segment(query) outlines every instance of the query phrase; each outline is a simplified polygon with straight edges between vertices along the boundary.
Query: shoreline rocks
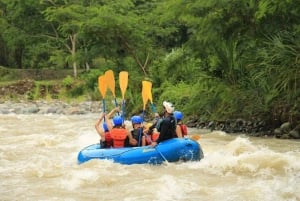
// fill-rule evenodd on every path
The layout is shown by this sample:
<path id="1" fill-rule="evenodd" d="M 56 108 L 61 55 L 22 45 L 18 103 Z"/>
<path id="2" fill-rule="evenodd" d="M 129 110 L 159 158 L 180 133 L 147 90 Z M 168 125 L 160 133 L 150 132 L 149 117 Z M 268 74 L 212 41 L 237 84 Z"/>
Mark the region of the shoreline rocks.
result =
<path id="1" fill-rule="evenodd" d="M 272 128 L 266 121 L 260 120 L 256 120 L 248 121 L 241 119 L 230 120 L 222 121 L 202 121 L 199 119 L 195 119 L 185 122 L 188 125 L 186 126 L 200 129 L 219 130 L 232 134 L 239 134 L 243 133 L 250 136 L 263 137 L 274 137 L 282 139 L 300 139 L 300 125 L 296 125 L 292 126 L 290 122 L 286 122 L 282 123 L 279 127 Z M 96 113 L 100 114 L 102 111 L 102 101 L 87 101 L 76 103 L 68 103 L 61 101 L 51 101 L 39 100 L 37 101 L 22 101 L 18 102 L 6 101 L 0 103 L 0 114 L 51 114 L 74 115 L 83 115 L 87 114 Z"/>
<path id="2" fill-rule="evenodd" d="M 274 137 L 282 139 L 300 139 L 300 125 L 296 125 L 292 126 L 291 122 L 285 122 L 279 125 L 279 127 L 273 127 L 269 125 L 271 124 L 265 121 L 257 119 L 257 120 L 248 121 L 241 119 L 230 120 L 222 121 L 200 121 L 196 119 L 185 123 L 190 127 L 195 127 L 199 129 L 210 129 L 211 131 L 218 130 L 223 131 L 227 133 L 234 134 L 241 134 L 241 133 L 256 137 Z"/>
<path id="3" fill-rule="evenodd" d="M 78 103 L 68 103 L 60 101 L 53 101 L 49 102 L 45 101 L 37 101 L 27 102 L 29 101 L 23 102 L 15 102 L 5 101 L 7 102 L 0 103 L 0 114 L 54 114 L 75 115 L 79 115 L 93 113 L 101 113 L 102 110 L 100 101 L 86 101 Z"/>

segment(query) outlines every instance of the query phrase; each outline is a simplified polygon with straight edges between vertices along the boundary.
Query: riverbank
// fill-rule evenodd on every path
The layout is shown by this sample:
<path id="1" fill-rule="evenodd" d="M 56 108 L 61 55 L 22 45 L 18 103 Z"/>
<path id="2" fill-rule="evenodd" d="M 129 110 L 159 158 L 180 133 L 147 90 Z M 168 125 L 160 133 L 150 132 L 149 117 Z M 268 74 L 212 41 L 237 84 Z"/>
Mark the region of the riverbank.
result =
<path id="1" fill-rule="evenodd" d="M 0 114 L 51 114 L 74 115 L 80 115 L 92 113 L 100 113 L 101 111 L 101 105 L 102 103 L 98 101 L 88 101 L 68 103 L 62 101 L 56 100 L 52 101 L 38 100 L 36 101 L 21 101 L 17 102 L 7 101 L 3 101 L 0 105 Z"/>
<path id="2" fill-rule="evenodd" d="M 293 127 L 289 122 L 285 122 L 280 125 L 280 127 L 273 129 L 266 122 L 262 120 L 247 121 L 242 119 L 230 120 L 220 122 L 216 121 L 201 121 L 199 117 L 196 119 L 191 119 L 185 122 L 189 127 L 194 128 L 224 131 L 224 132 L 232 134 L 246 134 L 250 136 L 263 137 L 274 137 L 284 139 L 300 139 L 300 125 Z M 34 101 L 0 101 L 0 114 L 38 114 L 75 115 L 83 115 L 92 113 L 96 113 L 100 114 L 102 111 L 102 101 L 92 101 L 72 102 L 68 103 L 63 101 L 57 100 L 50 101 L 42 100 L 38 100 Z"/>

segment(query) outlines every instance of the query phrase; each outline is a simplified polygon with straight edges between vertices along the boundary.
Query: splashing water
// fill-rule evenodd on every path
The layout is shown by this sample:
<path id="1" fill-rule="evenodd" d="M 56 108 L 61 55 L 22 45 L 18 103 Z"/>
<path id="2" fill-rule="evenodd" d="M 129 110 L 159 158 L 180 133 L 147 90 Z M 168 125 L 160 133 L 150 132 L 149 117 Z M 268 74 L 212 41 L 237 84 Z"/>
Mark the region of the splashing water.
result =
<path id="1" fill-rule="evenodd" d="M 127 201 L 154 200 L 160 201 L 175 200 L 185 201 L 194 200 L 247 200 L 252 201 L 256 200 L 275 201 L 288 200 L 293 201 L 300 200 L 300 192 L 298 188 L 300 181 L 300 141 L 283 140 L 264 138 L 251 138 L 241 135 L 229 135 L 223 132 L 205 132 L 195 129 L 190 129 L 194 134 L 202 132 L 201 138 L 197 141 L 201 144 L 205 158 L 198 162 L 176 163 L 171 163 L 158 166 L 148 165 L 120 165 L 107 160 L 93 160 L 77 166 L 77 153 L 84 147 L 90 144 L 98 143 L 99 138 L 93 127 L 98 115 L 72 115 L 74 116 L 56 115 L 0 115 L 0 200 L 77 200 L 123 200 Z"/>

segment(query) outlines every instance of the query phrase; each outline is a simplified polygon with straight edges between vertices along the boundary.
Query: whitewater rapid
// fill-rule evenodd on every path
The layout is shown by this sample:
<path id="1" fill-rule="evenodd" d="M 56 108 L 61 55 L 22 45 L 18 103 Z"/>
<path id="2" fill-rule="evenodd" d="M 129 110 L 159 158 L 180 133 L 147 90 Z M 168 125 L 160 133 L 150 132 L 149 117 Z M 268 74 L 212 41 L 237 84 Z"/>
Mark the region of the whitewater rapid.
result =
<path id="1" fill-rule="evenodd" d="M 176 163 L 163 164 L 159 166 L 145 165 L 122 165 L 103 160 L 93 160 L 81 165 L 77 165 L 77 153 L 86 146 L 98 142 L 99 138 L 94 128 L 94 124 L 98 117 L 97 114 L 76 115 L 42 114 L 7 114 L 0 116 L 0 200 L 4 201 L 17 200 L 65 200 L 69 201 L 112 200 L 137 201 L 146 200 L 165 201 L 169 200 L 188 201 L 192 200 L 221 201 L 239 200 L 258 201 L 262 200 L 267 201 L 300 200 L 299 186 L 300 182 L 300 141 L 282 140 L 271 138 L 250 138 L 245 135 L 230 135 L 219 131 L 212 132 L 194 129 L 189 129 L 191 135 L 200 135 L 199 142 L 204 152 L 205 158 L 198 162 Z"/>

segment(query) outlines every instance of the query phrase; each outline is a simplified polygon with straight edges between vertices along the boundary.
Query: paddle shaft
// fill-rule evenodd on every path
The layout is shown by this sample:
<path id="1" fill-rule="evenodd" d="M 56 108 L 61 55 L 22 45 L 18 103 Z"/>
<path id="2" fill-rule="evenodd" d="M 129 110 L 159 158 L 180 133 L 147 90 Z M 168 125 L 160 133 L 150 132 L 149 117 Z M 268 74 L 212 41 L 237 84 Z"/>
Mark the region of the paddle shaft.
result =
<path id="1" fill-rule="evenodd" d="M 166 163 L 170 163 L 168 161 L 162 153 L 158 150 L 156 146 L 154 147 L 155 149 L 160 155 Z M 148 138 L 152 144 L 152 142 L 151 137 L 146 134 L 145 133 L 146 138 Z"/>
<path id="2" fill-rule="evenodd" d="M 99 76 L 98 79 L 98 88 L 100 93 L 102 97 L 102 105 L 103 109 L 102 109 L 104 113 L 106 112 L 105 99 L 106 94 L 107 90 L 107 83 L 106 78 L 103 74 L 102 76 Z M 104 117 L 104 122 L 105 120 L 105 115 Z"/>

